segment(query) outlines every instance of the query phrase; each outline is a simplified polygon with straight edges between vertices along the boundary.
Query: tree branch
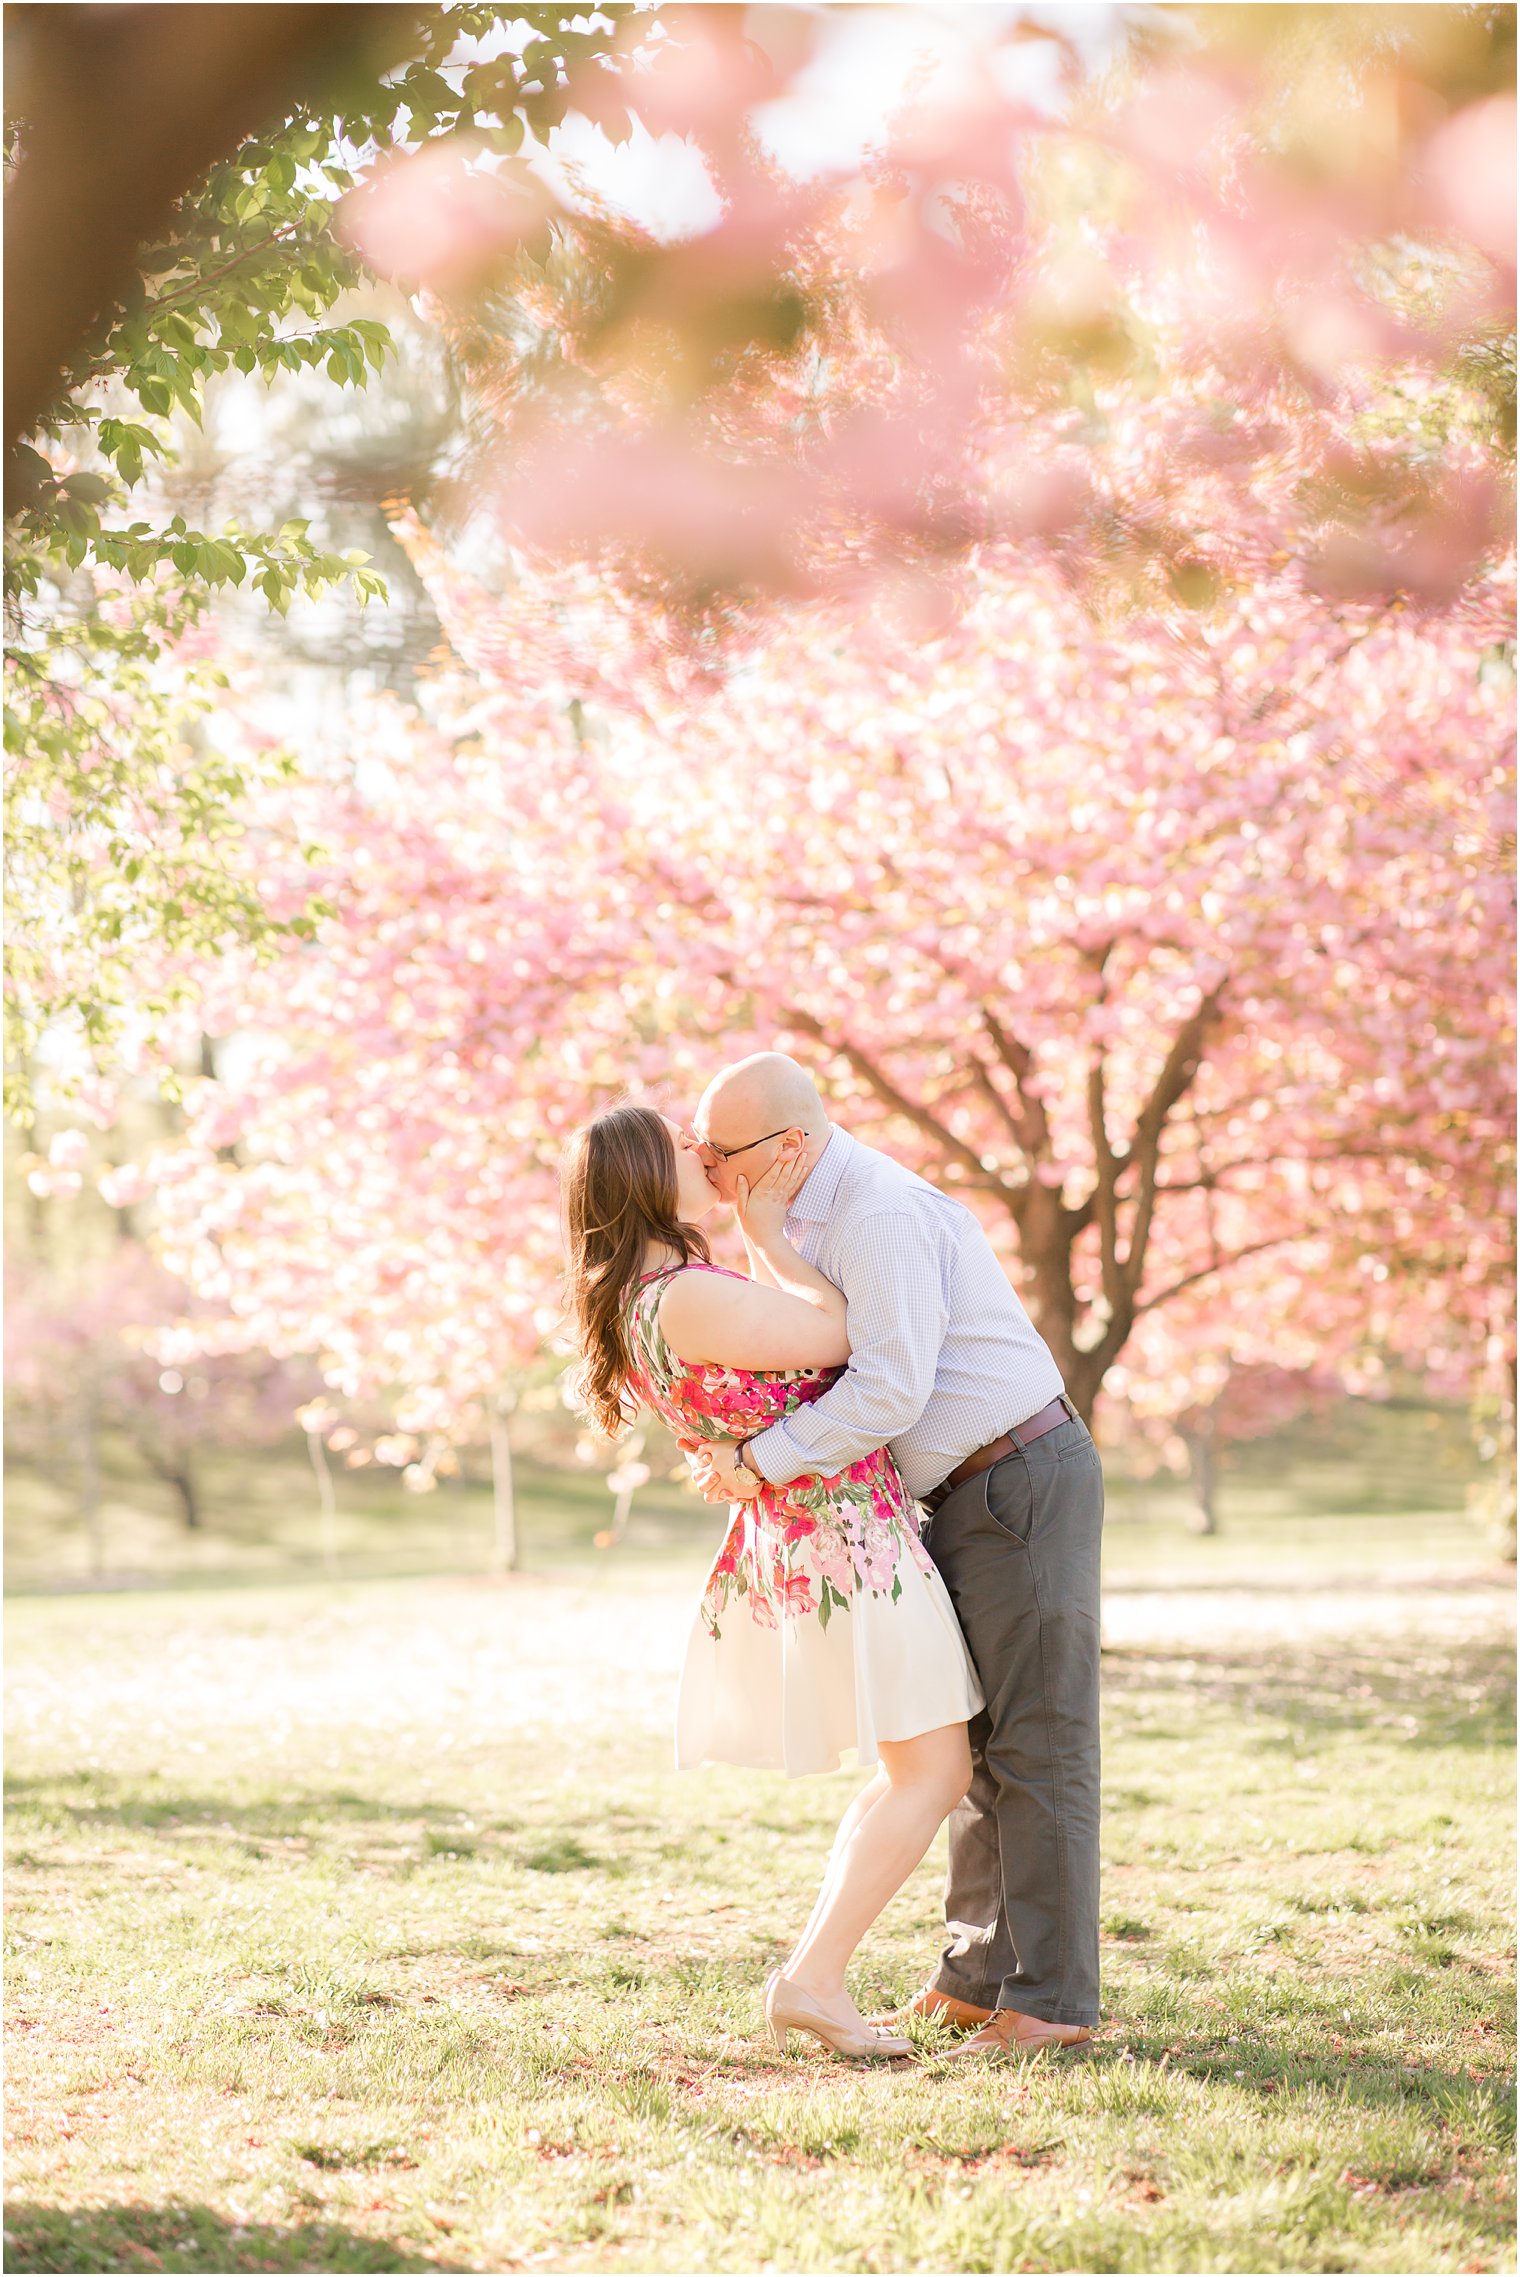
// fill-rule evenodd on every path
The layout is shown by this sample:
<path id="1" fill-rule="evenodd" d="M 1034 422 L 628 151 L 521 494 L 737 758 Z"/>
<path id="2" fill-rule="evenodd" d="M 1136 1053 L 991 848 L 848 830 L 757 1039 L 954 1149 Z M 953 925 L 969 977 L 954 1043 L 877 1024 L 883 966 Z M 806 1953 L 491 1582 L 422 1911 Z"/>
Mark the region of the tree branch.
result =
<path id="1" fill-rule="evenodd" d="M 1022 1118 L 1017 1116 L 992 1080 L 990 1073 L 980 1059 L 973 1052 L 970 1063 L 972 1078 L 977 1087 L 993 1107 L 1016 1144 L 1023 1150 L 1027 1141 Z"/>
<path id="2" fill-rule="evenodd" d="M 972 1171 L 978 1180 L 993 1179 L 993 1188 L 1011 1209 L 1015 1211 L 1020 1192 L 989 1172 L 980 1156 L 929 1111 L 909 1098 L 856 1046 L 826 1030 L 816 1017 L 798 1007 L 785 1007 L 782 1012 L 783 1022 L 807 1033 L 826 1048 L 842 1056 L 882 1101 L 920 1130 L 950 1157 Z"/>
<path id="3" fill-rule="evenodd" d="M 1170 1300 L 1188 1288 L 1252 1256 L 1305 1238 L 1305 1228 L 1297 1228 L 1291 1232 L 1281 1234 L 1249 1244 L 1182 1278 L 1136 1305 L 1134 1314 L 1137 1318 Z"/>
<path id="4" fill-rule="evenodd" d="M 1155 1207 L 1161 1136 L 1168 1116 L 1196 1077 L 1208 1028 L 1217 1013 L 1225 984 L 1221 982 L 1201 1000 L 1174 1040 L 1152 1092 L 1136 1123 L 1129 1155 L 1137 1166 L 1139 1181 L 1123 1266 L 1123 1284 L 1131 1301 L 1139 1290 Z"/>
<path id="5" fill-rule="evenodd" d="M 1049 1153 L 1049 1127 L 1042 1101 L 1026 1090 L 1026 1083 L 1033 1066 L 1033 1055 L 1029 1048 L 1007 1031 L 989 1007 L 982 1005 L 982 1017 L 985 1030 L 1000 1060 L 1014 1078 L 1026 1132 L 1019 1142 L 1031 1161 Z"/>
<path id="6" fill-rule="evenodd" d="M 1096 1178 L 1090 1198 L 1099 1237 L 1101 1282 L 1112 1320 L 1128 1316 L 1130 1291 L 1127 1287 L 1118 1252 L 1118 1179 L 1122 1166 L 1112 1148 L 1106 1127 L 1106 1064 L 1102 1050 L 1095 1050 L 1088 1070 L 1087 1104 Z"/>
<path id="7" fill-rule="evenodd" d="M 239 268 L 259 253 L 276 244 L 290 243 L 299 237 L 300 229 L 293 223 L 271 232 L 267 236 L 244 248 L 219 268 L 191 278 L 185 284 L 147 303 L 143 313 L 148 319 L 182 301 L 189 295 L 202 292 Z"/>

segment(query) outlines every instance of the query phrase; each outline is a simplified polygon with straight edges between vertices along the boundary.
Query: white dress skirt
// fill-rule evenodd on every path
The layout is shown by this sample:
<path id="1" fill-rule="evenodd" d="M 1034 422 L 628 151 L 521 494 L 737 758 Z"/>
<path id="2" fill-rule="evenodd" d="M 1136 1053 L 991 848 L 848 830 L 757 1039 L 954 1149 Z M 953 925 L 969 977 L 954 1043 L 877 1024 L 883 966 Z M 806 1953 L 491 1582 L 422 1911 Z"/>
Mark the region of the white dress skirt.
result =
<path id="1" fill-rule="evenodd" d="M 862 1766 L 879 1761 L 879 1746 L 971 1718 L 985 1701 L 946 1588 L 920 1539 L 917 1510 L 889 1454 L 882 1448 L 831 1478 L 804 1478 L 731 1507 L 728 1534 L 710 1570 L 688 1641 L 677 1704 L 676 1759 L 682 1769 L 716 1762 L 799 1775 L 837 1770 L 851 1753 Z M 669 1349 L 658 1325 L 661 1274 L 642 1283 L 630 1307 L 629 1330 L 637 1367 L 632 1388 L 683 1439 L 741 1437 L 822 1396 L 842 1370 L 761 1373 L 683 1362 Z"/>

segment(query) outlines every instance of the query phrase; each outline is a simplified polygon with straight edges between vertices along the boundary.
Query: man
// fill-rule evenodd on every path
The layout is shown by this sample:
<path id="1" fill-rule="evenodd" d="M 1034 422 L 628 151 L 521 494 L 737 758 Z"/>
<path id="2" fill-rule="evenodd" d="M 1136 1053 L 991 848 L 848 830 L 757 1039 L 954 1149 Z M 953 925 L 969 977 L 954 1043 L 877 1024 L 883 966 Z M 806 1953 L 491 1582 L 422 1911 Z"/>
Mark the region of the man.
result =
<path id="1" fill-rule="evenodd" d="M 988 1704 L 970 1725 L 974 1782 L 950 1819 L 946 1943 L 936 1975 L 894 2019 L 923 2014 L 970 2031 L 957 2053 L 1001 2054 L 1086 2041 L 1098 2019 L 1099 1557 L 1103 1504 L 1101 1465 L 1086 1427 L 1065 1395 L 1059 1371 L 970 1210 L 830 1122 L 807 1070 L 783 1055 L 766 1052 L 723 1071 L 704 1092 L 691 1129 L 712 1183 L 726 1200 L 764 1175 L 785 1143 L 802 1139 L 807 1174 L 787 1216 L 788 1239 L 846 1294 L 852 1355 L 844 1376 L 821 1398 L 746 1440 L 711 1451 L 702 1476 L 708 1500 L 742 1500 L 805 1475 L 830 1476 L 885 1443 L 930 1516 L 925 1538 L 958 1613 Z"/>

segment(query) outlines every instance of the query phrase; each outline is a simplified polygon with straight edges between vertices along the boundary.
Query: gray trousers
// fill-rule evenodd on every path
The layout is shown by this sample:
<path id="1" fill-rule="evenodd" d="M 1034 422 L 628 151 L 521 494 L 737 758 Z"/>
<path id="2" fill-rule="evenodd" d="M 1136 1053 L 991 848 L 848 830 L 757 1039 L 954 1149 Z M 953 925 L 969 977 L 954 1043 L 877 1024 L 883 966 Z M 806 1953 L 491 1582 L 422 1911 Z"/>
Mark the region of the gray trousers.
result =
<path id="1" fill-rule="evenodd" d="M 1099 2017 L 1099 1568 L 1104 1495 L 1100 1459 L 1084 1424 L 1070 1419 L 951 1492 L 929 1520 L 924 1540 L 952 1598 L 987 1700 L 969 1727 L 974 1769 L 971 1787 L 950 1818 L 946 1912 L 948 1939 L 934 1982 L 936 1990 L 980 2007 L 1010 2009 L 1048 2021 L 1091 2026 Z"/>

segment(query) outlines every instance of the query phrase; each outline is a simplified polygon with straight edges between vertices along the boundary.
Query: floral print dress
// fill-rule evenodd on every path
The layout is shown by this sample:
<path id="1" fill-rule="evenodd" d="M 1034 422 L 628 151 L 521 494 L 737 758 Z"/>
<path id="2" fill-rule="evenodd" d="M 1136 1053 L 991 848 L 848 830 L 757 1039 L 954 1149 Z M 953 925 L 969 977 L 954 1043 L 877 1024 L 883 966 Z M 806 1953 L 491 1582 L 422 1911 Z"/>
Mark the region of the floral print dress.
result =
<path id="1" fill-rule="evenodd" d="M 682 1768 L 715 1762 L 801 1773 L 835 1770 L 849 1749 L 863 1765 L 878 1761 L 877 1741 L 899 1741 L 975 1714 L 984 1701 L 945 1586 L 920 1541 L 917 1511 L 888 1452 L 882 1448 L 833 1477 L 805 1477 L 732 1506 L 728 1533 L 708 1577 L 687 1646 L 677 1714 L 677 1762 Z M 643 1278 L 630 1301 L 629 1325 L 635 1368 L 629 1388 L 683 1440 L 741 1438 L 823 1396 L 842 1369 L 764 1372 L 682 1361 L 659 1329 L 659 1303 L 673 1268 Z"/>

